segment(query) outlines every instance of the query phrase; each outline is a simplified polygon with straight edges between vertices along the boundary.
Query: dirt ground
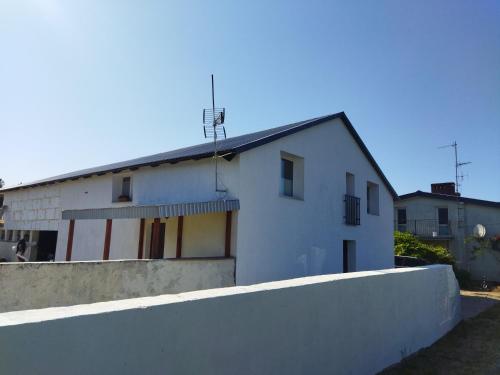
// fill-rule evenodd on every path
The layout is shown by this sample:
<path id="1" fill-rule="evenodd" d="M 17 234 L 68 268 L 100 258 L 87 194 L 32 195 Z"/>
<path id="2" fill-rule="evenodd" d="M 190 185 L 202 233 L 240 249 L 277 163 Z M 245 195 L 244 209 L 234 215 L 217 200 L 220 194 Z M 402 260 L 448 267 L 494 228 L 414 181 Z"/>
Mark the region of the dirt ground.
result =
<path id="1" fill-rule="evenodd" d="M 399 364 L 379 374 L 385 375 L 406 374 L 458 374 L 479 375 L 500 374 L 500 302 L 500 287 L 496 286 L 487 292 L 478 287 L 462 291 L 462 309 L 465 319 L 449 333 L 429 348 L 423 349 L 414 355 L 404 360 Z"/>

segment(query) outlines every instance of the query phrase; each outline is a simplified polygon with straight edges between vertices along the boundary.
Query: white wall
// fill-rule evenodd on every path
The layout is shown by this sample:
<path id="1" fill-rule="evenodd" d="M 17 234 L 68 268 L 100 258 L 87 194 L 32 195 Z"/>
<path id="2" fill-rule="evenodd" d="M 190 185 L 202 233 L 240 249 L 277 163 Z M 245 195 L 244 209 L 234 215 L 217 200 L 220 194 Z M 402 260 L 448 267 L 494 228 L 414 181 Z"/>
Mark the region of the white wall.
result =
<path id="1" fill-rule="evenodd" d="M 393 198 L 341 121 L 337 119 L 248 151 L 240 155 L 240 179 L 239 196 L 241 208 L 238 215 L 238 234 L 237 285 L 318 274 L 342 272 L 342 240 L 356 240 L 357 271 L 393 267 Z M 304 200 L 291 199 L 279 195 L 281 151 L 304 158 Z M 344 224 L 344 195 L 346 191 L 346 172 L 354 173 L 355 177 L 355 195 L 361 198 L 361 226 L 349 226 Z M 380 215 L 367 215 L 366 198 L 366 186 L 368 180 L 379 185 Z"/>
<path id="2" fill-rule="evenodd" d="M 486 229 L 486 237 L 490 238 L 494 236 L 500 236 L 500 208 L 496 208 L 477 205 L 467 203 L 465 211 L 466 217 L 465 237 L 470 238 L 473 234 L 473 229 L 476 224 L 482 224 Z M 487 279 L 485 280 L 500 282 L 500 252 L 497 250 L 485 249 L 474 259 L 469 259 L 468 268 L 474 279 L 480 280 Z M 472 243 L 466 246 L 466 252 L 470 255 L 472 248 Z"/>
<path id="3" fill-rule="evenodd" d="M 78 306 L 0 314 L 0 372 L 24 374 L 35 373 L 66 374 L 137 374 L 145 371 L 149 374 L 242 374 L 318 374 L 372 374 L 433 343 L 447 332 L 460 320 L 460 299 L 458 286 L 450 266 L 435 266 L 427 268 L 396 269 L 339 275 L 328 275 L 242 287 L 238 287 Z"/>
<path id="4" fill-rule="evenodd" d="M 181 292 L 211 288 L 234 286 L 234 259 L 227 259 L 177 260 L 145 260 L 94 262 L 0 263 L 0 312 L 89 303 L 112 300 Z"/>
<path id="5" fill-rule="evenodd" d="M 20 230 L 57 230 L 61 218 L 60 199 L 60 191 L 59 186 L 51 186 L 41 187 L 4 193 L 4 205 L 9 207 L 4 211 L 5 228 L 9 230 L 11 229 Z"/>

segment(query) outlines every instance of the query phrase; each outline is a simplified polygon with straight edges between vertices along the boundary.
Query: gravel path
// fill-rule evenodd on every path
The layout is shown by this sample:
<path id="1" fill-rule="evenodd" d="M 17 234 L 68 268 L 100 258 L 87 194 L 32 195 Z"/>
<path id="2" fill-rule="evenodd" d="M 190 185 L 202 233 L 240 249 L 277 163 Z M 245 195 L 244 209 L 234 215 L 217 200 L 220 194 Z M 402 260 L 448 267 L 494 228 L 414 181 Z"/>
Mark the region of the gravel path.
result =
<path id="1" fill-rule="evenodd" d="M 461 291 L 462 305 L 462 313 L 463 319 L 469 319 L 475 316 L 499 302 L 499 297 L 486 292 L 481 292 Z"/>

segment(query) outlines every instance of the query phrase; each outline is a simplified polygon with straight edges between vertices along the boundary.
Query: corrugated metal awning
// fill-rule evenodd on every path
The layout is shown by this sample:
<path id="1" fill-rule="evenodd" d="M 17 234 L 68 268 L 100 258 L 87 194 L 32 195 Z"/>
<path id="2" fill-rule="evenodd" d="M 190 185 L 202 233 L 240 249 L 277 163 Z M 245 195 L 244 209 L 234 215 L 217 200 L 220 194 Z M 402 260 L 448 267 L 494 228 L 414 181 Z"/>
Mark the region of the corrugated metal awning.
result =
<path id="1" fill-rule="evenodd" d="M 75 210 L 66 210 L 62 212 L 62 219 L 67 220 L 114 219 L 154 218 L 184 216 L 239 210 L 239 200 L 218 200 L 216 201 L 180 203 L 163 205 L 147 206 L 133 206 L 106 208 L 85 209 Z"/>

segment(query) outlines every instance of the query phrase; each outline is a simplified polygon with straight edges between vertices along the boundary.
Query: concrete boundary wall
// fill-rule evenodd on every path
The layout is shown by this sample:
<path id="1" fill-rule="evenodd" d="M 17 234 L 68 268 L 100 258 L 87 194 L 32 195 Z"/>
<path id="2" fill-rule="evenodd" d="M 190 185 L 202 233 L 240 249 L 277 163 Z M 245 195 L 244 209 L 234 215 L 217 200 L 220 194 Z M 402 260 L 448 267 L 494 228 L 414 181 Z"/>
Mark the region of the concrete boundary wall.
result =
<path id="1" fill-rule="evenodd" d="M 74 306 L 0 314 L 0 373 L 110 374 L 373 374 L 426 346 L 430 345 L 455 326 L 460 319 L 460 302 L 458 285 L 450 266 L 432 266 L 424 268 L 396 269 L 310 277 L 255 285 Z"/>
<path id="2" fill-rule="evenodd" d="M 234 286 L 234 278 L 235 260 L 231 258 L 198 258 L 200 259 L 156 260 L 126 260 L 108 261 L 0 263 L 0 312 L 62 306 L 130 298 L 160 295 L 170 293 L 177 293 L 204 289 Z"/>

